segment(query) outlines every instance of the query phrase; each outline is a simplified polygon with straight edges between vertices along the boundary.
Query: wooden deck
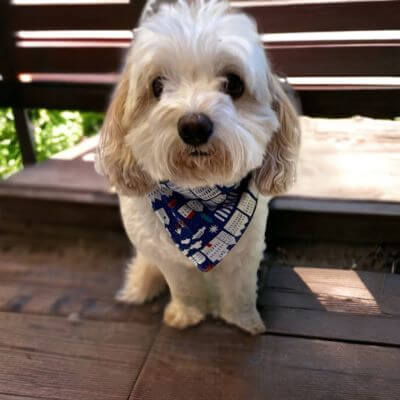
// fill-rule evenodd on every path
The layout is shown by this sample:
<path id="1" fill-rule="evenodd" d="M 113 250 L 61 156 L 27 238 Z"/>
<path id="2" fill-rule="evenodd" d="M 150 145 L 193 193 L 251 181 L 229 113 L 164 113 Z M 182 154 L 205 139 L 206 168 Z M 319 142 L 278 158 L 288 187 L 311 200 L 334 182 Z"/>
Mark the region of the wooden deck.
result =
<path id="1" fill-rule="evenodd" d="M 93 171 L 93 139 L 40 165 L 29 168 L 0 185 L 0 400 L 11 400 L 113 400 L 199 400 L 272 399 L 345 400 L 400 399 L 400 275 L 390 273 L 400 266 L 400 250 L 395 223 L 399 220 L 398 204 L 389 202 L 383 210 L 372 203 L 363 203 L 364 211 L 377 211 L 376 218 L 389 226 L 385 232 L 387 242 L 375 242 L 360 230 L 347 229 L 345 258 L 340 243 L 319 243 L 315 237 L 329 238 L 330 227 L 320 222 L 314 226 L 306 224 L 313 234 L 302 239 L 295 237 L 290 254 L 282 255 L 286 248 L 280 242 L 278 255 L 269 253 L 261 269 L 260 280 L 259 308 L 267 327 L 267 334 L 257 337 L 251 337 L 219 321 L 210 320 L 199 326 L 182 332 L 165 327 L 161 321 L 168 294 L 149 304 L 139 307 L 116 304 L 113 297 L 121 283 L 123 271 L 132 250 L 121 228 L 116 197 Z M 374 258 L 385 261 L 385 273 L 357 270 L 360 256 L 369 261 L 373 256 L 363 254 L 364 239 L 376 250 Z M 273 216 L 286 231 L 302 233 L 287 225 L 294 215 L 290 205 L 280 215 L 276 206 Z M 399 142 L 393 138 L 393 146 L 384 147 L 393 157 L 387 165 L 394 176 L 399 156 L 392 150 Z M 399 192 L 390 181 L 378 181 L 382 194 L 392 184 L 389 200 L 400 200 Z M 360 203 L 354 203 L 343 222 L 347 227 L 352 214 L 360 216 L 356 211 Z M 314 150 L 315 159 L 334 163 L 335 157 L 327 159 Z M 302 218 L 311 218 L 315 213 L 304 213 L 308 203 L 303 199 Z M 333 208 L 323 212 L 342 212 L 335 203 Z M 380 166 L 381 177 L 389 172 Z M 316 141 L 306 137 L 305 144 Z M 333 183 L 336 175 L 329 171 Z M 331 190 L 328 184 L 322 190 Z"/>
<path id="2" fill-rule="evenodd" d="M 129 245 L 123 233 L 77 229 L 51 229 L 39 226 L 13 233 L 5 232 L 4 225 L 1 230 L 0 261 L 0 398 L 5 400 L 48 399 L 93 400 L 162 399 L 283 399 L 400 399 L 400 378 L 398 372 L 400 361 L 400 276 L 391 274 L 310 268 L 306 266 L 286 267 L 266 263 L 263 267 L 259 308 L 268 328 L 267 335 L 251 337 L 221 322 L 209 321 L 197 327 L 181 332 L 161 325 L 162 310 L 168 296 L 141 307 L 117 305 L 113 297 L 121 282 L 124 265 L 130 254 Z"/>

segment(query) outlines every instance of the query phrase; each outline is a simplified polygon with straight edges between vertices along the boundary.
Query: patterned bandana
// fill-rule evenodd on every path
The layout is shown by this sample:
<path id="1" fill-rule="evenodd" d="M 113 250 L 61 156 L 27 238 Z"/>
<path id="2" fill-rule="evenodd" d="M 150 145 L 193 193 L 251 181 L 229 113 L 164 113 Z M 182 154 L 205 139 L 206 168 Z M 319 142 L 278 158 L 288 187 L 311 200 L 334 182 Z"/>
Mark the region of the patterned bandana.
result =
<path id="1" fill-rule="evenodd" d="M 155 212 L 163 223 L 167 232 L 178 248 L 187 257 L 203 272 L 208 271 L 215 267 L 237 243 L 249 225 L 255 210 L 258 196 L 249 189 L 250 175 L 238 184 L 229 187 L 221 186 L 202 187 L 193 189 L 180 188 L 169 181 L 160 182 L 159 186 L 152 192 L 148 196 Z"/>

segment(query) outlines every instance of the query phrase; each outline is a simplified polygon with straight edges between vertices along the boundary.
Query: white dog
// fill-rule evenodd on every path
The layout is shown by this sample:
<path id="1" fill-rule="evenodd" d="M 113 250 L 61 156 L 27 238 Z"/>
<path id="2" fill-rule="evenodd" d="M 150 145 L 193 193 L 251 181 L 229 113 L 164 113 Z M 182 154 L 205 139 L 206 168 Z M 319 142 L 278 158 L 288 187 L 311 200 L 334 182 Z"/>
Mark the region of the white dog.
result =
<path id="1" fill-rule="evenodd" d="M 209 313 L 254 334 L 263 332 L 265 327 L 256 309 L 257 272 L 265 248 L 264 239 L 268 208 L 268 196 L 284 192 L 294 181 L 300 138 L 297 116 L 278 80 L 272 73 L 253 20 L 244 14 L 232 9 L 227 2 L 198 0 L 193 2 L 180 1 L 172 5 L 163 5 L 157 13 L 143 20 L 135 35 L 119 82 L 108 110 L 101 134 L 97 165 L 118 191 L 124 225 L 128 235 L 136 249 L 136 256 L 128 267 L 124 285 L 117 295 L 118 300 L 139 305 L 160 294 L 169 285 L 171 300 L 164 312 L 165 323 L 178 329 L 197 324 Z"/>

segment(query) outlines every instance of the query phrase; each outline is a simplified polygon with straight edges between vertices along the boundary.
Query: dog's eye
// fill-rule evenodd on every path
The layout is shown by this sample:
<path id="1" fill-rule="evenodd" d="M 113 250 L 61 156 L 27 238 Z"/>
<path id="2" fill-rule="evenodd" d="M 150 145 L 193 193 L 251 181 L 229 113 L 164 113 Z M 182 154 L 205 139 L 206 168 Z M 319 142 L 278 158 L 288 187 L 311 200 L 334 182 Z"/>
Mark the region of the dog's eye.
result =
<path id="1" fill-rule="evenodd" d="M 228 73 L 225 78 L 225 80 L 223 84 L 223 90 L 226 94 L 230 95 L 233 99 L 237 99 L 242 96 L 242 95 L 244 91 L 244 84 L 240 77 L 237 75 L 233 73 Z"/>
<path id="2" fill-rule="evenodd" d="M 155 78 L 152 83 L 152 87 L 153 93 L 156 98 L 158 98 L 161 96 L 164 86 L 164 78 L 159 76 L 160 77 Z"/>

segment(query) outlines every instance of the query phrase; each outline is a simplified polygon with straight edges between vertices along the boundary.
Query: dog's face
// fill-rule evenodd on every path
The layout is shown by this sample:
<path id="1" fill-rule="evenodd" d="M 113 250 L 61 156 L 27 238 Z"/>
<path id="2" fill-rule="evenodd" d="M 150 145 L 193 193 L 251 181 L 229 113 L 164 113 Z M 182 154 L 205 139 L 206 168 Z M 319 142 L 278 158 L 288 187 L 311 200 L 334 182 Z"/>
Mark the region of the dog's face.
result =
<path id="1" fill-rule="evenodd" d="M 184 1 L 172 6 L 167 6 L 143 23 L 136 33 L 122 76 L 107 114 L 100 145 L 100 160 L 103 170 L 117 188 L 125 194 L 144 194 L 158 181 L 170 180 L 181 186 L 193 187 L 218 184 L 225 185 L 237 182 L 253 170 L 258 188 L 265 193 L 274 193 L 286 188 L 293 179 L 299 141 L 296 116 L 278 82 L 272 75 L 254 22 L 242 13 L 233 12 L 227 3 L 212 1 L 208 3 L 199 2 L 191 5 Z"/>

